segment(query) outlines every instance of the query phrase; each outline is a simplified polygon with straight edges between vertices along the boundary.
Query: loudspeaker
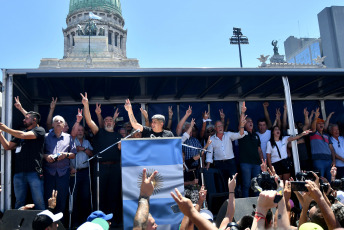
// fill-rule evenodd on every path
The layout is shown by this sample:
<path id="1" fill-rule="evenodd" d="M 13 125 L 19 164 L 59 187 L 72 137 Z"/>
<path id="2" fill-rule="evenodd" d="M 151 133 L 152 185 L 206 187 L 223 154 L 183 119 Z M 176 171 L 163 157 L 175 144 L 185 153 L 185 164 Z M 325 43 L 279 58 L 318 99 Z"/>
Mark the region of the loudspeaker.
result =
<path id="1" fill-rule="evenodd" d="M 4 230 L 25 229 L 32 229 L 32 222 L 37 214 L 41 212 L 40 210 L 18 210 L 12 209 L 14 210 L 9 210 L 5 211 L 4 215 L 0 222 L 0 230 Z M 59 220 L 58 223 L 58 229 L 61 230 L 65 230 L 64 226 L 63 225 Z"/>
<path id="2" fill-rule="evenodd" d="M 235 207 L 234 220 L 232 220 L 236 222 L 239 221 L 243 216 L 247 215 L 251 215 L 254 210 L 253 205 L 257 206 L 257 201 L 258 197 L 251 197 L 247 198 L 239 198 L 235 199 Z M 222 205 L 217 215 L 216 220 L 216 226 L 219 227 L 222 221 L 226 214 L 227 210 L 228 202 L 228 198 Z"/>

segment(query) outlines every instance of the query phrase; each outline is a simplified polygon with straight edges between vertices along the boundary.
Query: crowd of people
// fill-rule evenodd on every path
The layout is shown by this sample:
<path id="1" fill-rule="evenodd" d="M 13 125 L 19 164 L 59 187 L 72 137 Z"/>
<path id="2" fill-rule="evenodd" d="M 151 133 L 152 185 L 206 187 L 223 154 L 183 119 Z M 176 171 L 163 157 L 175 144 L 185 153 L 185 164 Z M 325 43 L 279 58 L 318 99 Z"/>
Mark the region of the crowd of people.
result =
<path id="1" fill-rule="evenodd" d="M 14 150 L 14 175 L 13 180 L 16 210 L 26 206 L 28 189 L 30 187 L 31 199 L 36 210 L 45 210 L 48 206 L 48 201 L 54 190 L 58 191 L 55 208 L 44 214 L 56 219 L 53 213 L 71 213 L 72 228 L 76 228 L 85 222 L 92 210 L 100 209 L 106 213 L 114 213 L 109 221 L 113 227 L 122 228 L 121 166 L 121 145 L 106 149 L 134 131 L 130 138 L 148 138 L 181 136 L 183 144 L 182 150 L 184 166 L 184 176 L 185 198 L 176 190 L 176 194 L 171 194 L 185 215 L 180 227 L 191 229 L 195 225 L 200 229 L 211 229 L 216 226 L 202 217 L 210 214 L 201 210 L 201 204 L 205 203 L 207 192 L 200 175 L 210 169 L 218 171 L 222 181 L 228 181 L 228 187 L 219 192 L 229 192 L 229 202 L 226 216 L 222 222 L 220 229 L 228 228 L 232 225 L 241 230 L 244 222 L 249 229 L 261 229 L 270 228 L 287 229 L 307 224 L 307 218 L 325 229 L 333 229 L 342 225 L 340 215 L 344 215 L 338 194 L 343 194 L 331 188 L 324 192 L 320 184 L 327 183 L 344 177 L 344 139 L 340 134 L 339 125 L 330 123 L 332 112 L 325 121 L 320 118 L 319 108 L 310 113 L 304 108 L 304 122 L 296 122 L 295 127 L 287 127 L 287 107 L 283 108 L 283 118 L 280 109 L 276 110 L 274 123 L 270 118 L 268 102 L 263 103 L 264 113 L 258 121 L 256 130 L 243 101 L 240 110 L 237 130 L 228 131 L 229 121 L 222 109 L 218 110 L 221 120 L 211 121 L 210 112 L 206 111 L 202 114 L 203 122 L 201 127 L 196 127 L 191 105 L 178 123 L 175 131 L 171 130 L 173 114 L 172 106 L 168 108 L 168 121 L 162 114 L 155 114 L 150 120 L 146 110 L 140 109 L 145 121 L 144 125 L 137 122 L 129 98 L 125 102 L 124 106 L 130 120 L 120 126 L 115 122 L 119 114 L 117 109 L 113 115 L 103 117 L 100 103 L 96 105 L 95 113 L 98 121 L 92 120 L 87 94 L 80 94 L 83 107 L 76 112 L 76 120 L 69 135 L 69 127 L 62 115 L 54 115 L 57 98 L 52 99 L 45 129 L 40 125 L 41 115 L 32 111 L 27 112 L 22 106 L 17 96 L 14 105 L 23 115 L 25 130 L 14 130 L 0 122 L 0 130 L 13 136 L 9 142 L 0 131 L 0 141 L 5 150 Z M 134 229 L 157 228 L 153 217 L 141 206 L 149 205 L 148 199 L 154 177 L 154 173 L 150 178 L 144 178 L 141 189 L 147 189 L 139 202 L 138 213 L 134 221 Z M 235 208 L 235 198 L 244 198 L 258 196 L 258 203 L 254 214 L 246 216 L 244 220 L 233 223 Z M 305 180 L 307 192 L 291 192 L 290 185 L 295 177 L 293 164 L 295 160 L 299 161 L 301 170 L 316 172 L 314 181 Z M 252 179 L 267 171 L 275 178 L 278 189 L 272 191 L 268 190 L 255 191 L 251 184 Z M 92 161 L 88 162 L 89 158 L 100 152 L 98 175 Z M 297 141 L 299 159 L 293 159 L 291 141 Z M 294 136 L 287 135 L 290 128 L 296 128 L 299 134 Z M 271 208 L 277 207 L 276 212 L 268 218 Z M 68 227 L 67 219 L 61 217 L 62 222 Z M 99 176 L 99 192 L 96 187 L 97 176 Z M 316 221 L 311 218 L 310 213 L 316 214 Z M 72 201 L 67 205 L 68 198 Z M 279 196 L 284 198 L 275 199 Z"/>

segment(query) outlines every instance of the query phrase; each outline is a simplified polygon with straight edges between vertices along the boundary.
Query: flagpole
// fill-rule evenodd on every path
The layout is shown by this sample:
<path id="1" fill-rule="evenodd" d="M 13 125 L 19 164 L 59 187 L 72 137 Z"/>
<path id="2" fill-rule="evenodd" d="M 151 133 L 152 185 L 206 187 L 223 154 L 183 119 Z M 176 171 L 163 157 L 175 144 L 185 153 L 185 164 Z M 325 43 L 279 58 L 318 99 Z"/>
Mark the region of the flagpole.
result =
<path id="1" fill-rule="evenodd" d="M 91 23 L 91 19 L 89 16 L 89 58 L 90 56 L 90 40 L 91 30 L 90 21 Z"/>

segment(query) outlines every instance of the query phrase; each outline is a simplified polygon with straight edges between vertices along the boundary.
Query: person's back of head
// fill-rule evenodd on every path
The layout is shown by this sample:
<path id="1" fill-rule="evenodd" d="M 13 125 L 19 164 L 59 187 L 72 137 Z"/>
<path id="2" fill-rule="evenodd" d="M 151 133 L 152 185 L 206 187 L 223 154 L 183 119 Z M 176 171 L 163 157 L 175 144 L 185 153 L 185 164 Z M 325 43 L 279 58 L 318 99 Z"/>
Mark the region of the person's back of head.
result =
<path id="1" fill-rule="evenodd" d="M 344 226 L 344 208 L 343 204 L 339 203 L 335 204 L 334 203 L 331 207 L 332 211 L 333 211 L 336 219 L 340 224 L 343 228 Z"/>
<path id="2" fill-rule="evenodd" d="M 254 219 L 252 215 L 246 215 L 242 217 L 238 222 L 238 224 L 241 230 L 242 229 L 251 228 L 253 222 L 253 218 Z"/>
<path id="3" fill-rule="evenodd" d="M 323 228 L 324 230 L 328 230 L 327 225 L 323 216 L 318 206 L 317 205 L 313 207 L 312 207 L 309 212 L 310 218 L 311 222 L 317 224 Z M 315 210 L 312 210 L 313 209 Z"/>

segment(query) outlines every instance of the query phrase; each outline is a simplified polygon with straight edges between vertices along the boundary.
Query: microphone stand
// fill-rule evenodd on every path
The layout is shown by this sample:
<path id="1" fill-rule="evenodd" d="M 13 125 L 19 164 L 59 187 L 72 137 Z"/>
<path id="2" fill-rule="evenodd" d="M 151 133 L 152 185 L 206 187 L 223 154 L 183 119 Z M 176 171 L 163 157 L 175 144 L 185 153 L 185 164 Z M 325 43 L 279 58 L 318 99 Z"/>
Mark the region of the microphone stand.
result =
<path id="1" fill-rule="evenodd" d="M 100 173 L 99 166 L 99 159 L 101 158 L 100 155 L 109 149 L 120 143 L 123 139 L 126 139 L 130 137 L 136 133 L 141 131 L 137 129 L 137 130 L 134 131 L 130 133 L 130 134 L 123 138 L 119 141 L 109 146 L 93 156 L 84 162 L 83 163 L 89 162 L 95 158 L 97 158 L 97 168 L 96 172 L 97 182 L 97 210 L 101 210 L 99 208 L 99 197 L 100 193 L 99 188 L 99 171 Z"/>

